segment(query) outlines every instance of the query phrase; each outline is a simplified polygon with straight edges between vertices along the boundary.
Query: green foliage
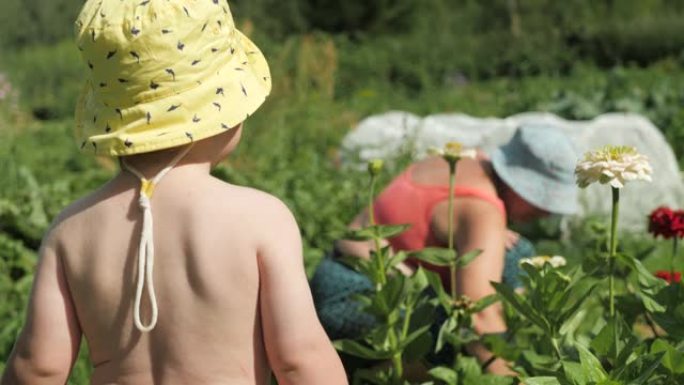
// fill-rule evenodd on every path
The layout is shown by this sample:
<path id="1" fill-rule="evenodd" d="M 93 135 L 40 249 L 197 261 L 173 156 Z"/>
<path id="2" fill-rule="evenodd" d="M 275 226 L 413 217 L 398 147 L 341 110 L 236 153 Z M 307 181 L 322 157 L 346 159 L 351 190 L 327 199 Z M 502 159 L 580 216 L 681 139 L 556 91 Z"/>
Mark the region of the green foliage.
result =
<path id="1" fill-rule="evenodd" d="M 44 120 L 67 117 L 73 115 L 75 103 L 83 83 L 83 69 L 77 49 L 71 41 L 63 41 L 54 45 L 28 48 L 13 52 L 13 55 L 0 55 L 0 67 L 8 72 L 15 86 L 20 89 L 20 99 L 36 118 Z"/>
<path id="2" fill-rule="evenodd" d="M 0 4 L 0 47 L 16 48 L 34 44 L 51 44 L 70 37 L 73 32 L 73 23 L 83 2 L 72 0 L 3 0 Z"/>
<path id="3" fill-rule="evenodd" d="M 684 20 L 678 15 L 659 15 L 655 17 L 645 17 L 636 21 L 617 19 L 609 20 L 604 24 L 595 25 L 581 38 L 582 42 L 581 47 L 583 55 L 594 58 L 599 65 L 610 66 L 627 63 L 635 63 L 639 65 L 647 65 L 667 56 L 684 52 Z"/>

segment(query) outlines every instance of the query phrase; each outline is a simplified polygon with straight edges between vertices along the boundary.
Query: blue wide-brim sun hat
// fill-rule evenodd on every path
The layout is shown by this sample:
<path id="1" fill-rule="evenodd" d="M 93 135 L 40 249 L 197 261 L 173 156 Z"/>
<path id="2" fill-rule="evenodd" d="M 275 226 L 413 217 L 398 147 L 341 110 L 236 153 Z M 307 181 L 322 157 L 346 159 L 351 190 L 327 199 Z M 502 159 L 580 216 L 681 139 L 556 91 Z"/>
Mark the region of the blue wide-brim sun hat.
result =
<path id="1" fill-rule="evenodd" d="M 545 124 L 527 124 L 517 129 L 512 139 L 506 144 L 496 149 L 490 157 L 495 171 L 501 179 L 526 201 L 535 206 L 549 212 L 557 214 L 575 214 L 578 209 L 578 193 L 575 181 L 574 170 L 578 157 L 577 151 L 571 139 L 557 127 Z"/>

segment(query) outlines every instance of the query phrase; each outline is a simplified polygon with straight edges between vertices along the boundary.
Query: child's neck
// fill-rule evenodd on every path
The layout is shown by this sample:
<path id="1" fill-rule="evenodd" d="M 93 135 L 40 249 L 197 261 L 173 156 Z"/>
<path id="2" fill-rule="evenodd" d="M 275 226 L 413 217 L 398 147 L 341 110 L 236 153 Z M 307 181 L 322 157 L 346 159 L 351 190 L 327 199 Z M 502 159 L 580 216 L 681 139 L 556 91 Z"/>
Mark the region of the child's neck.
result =
<path id="1" fill-rule="evenodd" d="M 168 173 L 175 172 L 175 169 L 183 166 L 184 174 L 190 171 L 201 174 L 208 174 L 211 166 L 209 161 L 202 159 L 196 159 L 190 147 L 182 147 L 146 153 L 132 155 L 119 158 L 120 165 L 122 172 L 138 173 L 148 179 L 152 179 L 166 168 L 171 168 Z"/>

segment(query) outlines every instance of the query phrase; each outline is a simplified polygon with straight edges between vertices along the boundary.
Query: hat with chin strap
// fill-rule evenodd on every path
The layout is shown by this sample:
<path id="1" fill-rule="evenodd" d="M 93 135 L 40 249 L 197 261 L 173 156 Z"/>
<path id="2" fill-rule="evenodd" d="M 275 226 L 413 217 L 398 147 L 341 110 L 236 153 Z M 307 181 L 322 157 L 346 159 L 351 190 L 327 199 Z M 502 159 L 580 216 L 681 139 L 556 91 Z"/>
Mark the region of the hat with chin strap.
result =
<path id="1" fill-rule="evenodd" d="M 179 146 L 222 133 L 242 122 L 262 104 L 272 88 L 268 64 L 259 49 L 236 28 L 227 2 L 222 0 L 88 0 L 75 23 L 78 47 L 87 66 L 86 79 L 76 109 L 77 134 L 81 150 L 96 154 L 115 156 L 136 154 Z"/>

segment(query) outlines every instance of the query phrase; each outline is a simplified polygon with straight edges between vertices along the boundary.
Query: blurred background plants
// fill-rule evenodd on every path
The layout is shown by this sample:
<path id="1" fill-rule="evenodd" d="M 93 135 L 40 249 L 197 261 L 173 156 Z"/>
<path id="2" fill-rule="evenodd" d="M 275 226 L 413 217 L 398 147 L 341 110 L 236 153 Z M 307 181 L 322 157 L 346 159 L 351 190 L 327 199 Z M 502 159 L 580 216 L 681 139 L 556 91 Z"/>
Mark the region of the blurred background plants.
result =
<path id="1" fill-rule="evenodd" d="M 350 0 L 342 2 L 329 0 L 235 0 L 230 3 L 238 26 L 255 40 L 271 62 L 275 92 L 259 113 L 248 121 L 243 142 L 234 156 L 214 171 L 217 177 L 262 189 L 282 198 L 296 214 L 304 237 L 307 268 L 310 273 L 333 240 L 364 204 L 365 173 L 339 167 L 336 150 L 342 137 L 364 116 L 397 108 L 421 115 L 442 112 L 462 112 L 477 116 L 505 116 L 529 110 L 549 111 L 571 119 L 588 119 L 607 111 L 628 111 L 644 114 L 662 130 L 683 166 L 684 158 L 684 2 L 677 0 L 486 0 Z M 77 50 L 71 42 L 72 24 L 82 0 L 4 0 L 0 4 L 0 293 L 5 299 L 0 307 L 0 371 L 20 326 L 39 241 L 51 220 L 69 202 L 93 189 L 116 172 L 116 163 L 79 154 L 72 136 L 72 112 L 82 78 L 82 67 Z M 543 223 L 528 230 L 540 253 L 566 255 L 570 266 L 587 263 L 586 250 L 598 247 L 595 239 L 602 222 L 586 222 L 563 241 L 553 224 Z M 637 254 L 649 270 L 668 269 L 670 248 L 641 235 L 625 235 L 620 246 Z M 71 379 L 72 384 L 87 384 L 88 364 L 81 359 Z M 379 188 L 398 170 L 402 162 L 387 170 L 379 180 Z M 593 313 L 587 311 L 583 323 L 588 329 Z M 617 302 L 629 305 L 630 297 Z"/>

